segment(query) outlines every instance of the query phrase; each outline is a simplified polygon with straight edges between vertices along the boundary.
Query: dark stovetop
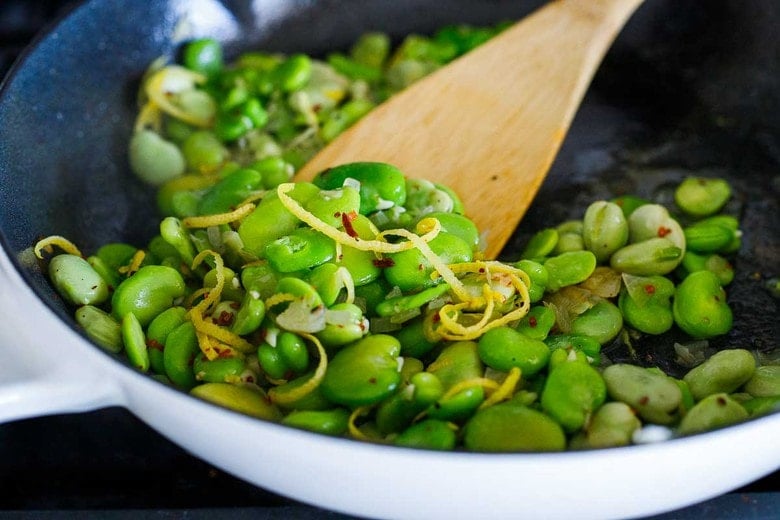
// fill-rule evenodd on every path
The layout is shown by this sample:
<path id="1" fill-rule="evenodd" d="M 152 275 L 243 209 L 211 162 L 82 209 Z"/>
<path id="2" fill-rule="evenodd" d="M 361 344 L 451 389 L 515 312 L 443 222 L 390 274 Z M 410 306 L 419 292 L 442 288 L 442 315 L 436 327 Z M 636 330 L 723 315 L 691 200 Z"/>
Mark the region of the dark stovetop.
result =
<path id="1" fill-rule="evenodd" d="M 146 516 L 165 518 L 347 518 L 341 515 L 305 506 L 243 482 L 190 455 L 149 428 L 124 409 L 110 408 L 89 413 L 29 419 L 0 426 L 0 515 L 21 518 L 71 517 L 74 513 L 103 518 L 134 516 L 141 508 Z M 0 78 L 4 75 L 17 55 L 42 28 L 77 3 L 73 0 L 1 0 L 0 5 Z M 780 517 L 780 471 L 734 492 L 696 506 L 658 517 L 666 519 L 744 518 L 767 519 Z"/>

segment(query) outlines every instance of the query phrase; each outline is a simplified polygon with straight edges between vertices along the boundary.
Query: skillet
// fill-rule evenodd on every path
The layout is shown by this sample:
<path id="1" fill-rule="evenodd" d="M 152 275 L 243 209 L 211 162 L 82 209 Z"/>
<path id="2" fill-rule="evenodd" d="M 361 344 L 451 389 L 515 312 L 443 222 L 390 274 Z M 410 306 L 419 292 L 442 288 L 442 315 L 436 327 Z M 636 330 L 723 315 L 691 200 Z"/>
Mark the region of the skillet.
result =
<path id="1" fill-rule="evenodd" d="M 153 233 L 158 220 L 149 205 L 153 193 L 127 173 L 125 150 L 133 119 L 135 88 L 146 64 L 158 56 L 175 54 L 179 36 L 216 35 L 234 51 L 244 46 L 315 53 L 346 46 L 366 29 L 385 29 L 396 37 L 412 31 L 428 32 L 449 22 L 488 23 L 524 15 L 541 2 L 478 1 L 416 2 L 266 2 L 87 2 L 37 43 L 15 67 L 0 93 L 0 266 L 2 315 L 15 318 L 0 328 L 0 349 L 8 361 L 0 371 L 0 420 L 120 404 L 188 450 L 249 481 L 300 500 L 355 514 L 405 517 L 481 515 L 547 511 L 551 516 L 620 517 L 659 512 L 717 495 L 777 469 L 780 459 L 775 439 L 780 427 L 777 415 L 721 431 L 653 446 L 563 455 L 517 455 L 431 454 L 333 440 L 254 421 L 191 399 L 131 370 L 89 344 L 75 329 L 70 311 L 61 304 L 25 253 L 37 237 L 53 233 L 67 235 L 88 251 L 114 239 L 141 243 Z M 624 31 L 600 71 L 549 178 L 505 254 L 509 259 L 534 228 L 581 212 L 587 202 L 612 193 L 664 194 L 670 182 L 688 173 L 726 175 L 739 194 L 731 210 L 739 214 L 747 236 L 737 264 L 741 276 L 728 290 L 736 316 L 734 332 L 711 346 L 739 345 L 771 356 L 777 345 L 777 302 L 764 287 L 767 279 L 778 275 L 778 164 L 780 160 L 780 47 L 773 36 L 780 14 L 773 2 L 710 2 L 706 11 L 693 2 L 647 1 Z M 636 346 L 635 356 L 617 344 L 609 356 L 676 370 L 671 337 Z M 292 464 L 290 450 L 306 453 L 306 464 Z M 216 441 L 229 431 L 235 443 L 227 448 Z M 685 474 L 670 477 L 671 470 L 687 467 Z M 565 491 L 578 486 L 578 497 Z"/>

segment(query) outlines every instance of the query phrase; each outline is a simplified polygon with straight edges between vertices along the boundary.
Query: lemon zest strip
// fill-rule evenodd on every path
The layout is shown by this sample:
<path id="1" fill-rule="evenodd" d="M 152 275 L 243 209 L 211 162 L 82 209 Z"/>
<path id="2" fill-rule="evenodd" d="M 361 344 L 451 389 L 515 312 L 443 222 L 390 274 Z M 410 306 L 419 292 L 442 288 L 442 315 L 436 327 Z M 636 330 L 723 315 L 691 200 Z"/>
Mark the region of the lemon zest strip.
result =
<path id="1" fill-rule="evenodd" d="M 53 246 L 57 246 L 65 252 L 76 256 L 83 257 L 81 252 L 76 245 L 64 237 L 57 235 L 53 235 L 38 241 L 35 246 L 34 249 L 35 256 L 39 259 L 43 259 L 42 251 L 45 250 L 50 253 Z"/>
<path id="2" fill-rule="evenodd" d="M 355 423 L 358 418 L 367 415 L 373 407 L 366 405 L 357 407 L 350 415 L 348 422 L 348 429 L 350 436 L 357 440 L 367 441 L 372 440 L 360 430 Z"/>
<path id="3" fill-rule="evenodd" d="M 362 240 L 327 224 L 305 209 L 287 193 L 294 189 L 295 183 L 283 183 L 278 186 L 277 191 L 280 200 L 288 211 L 315 230 L 322 233 L 335 241 L 362 251 L 370 251 L 382 253 L 395 253 L 411 249 L 417 244 L 411 240 L 395 244 L 380 240 Z M 437 236 L 441 228 L 438 226 L 420 238 L 423 242 L 428 242 Z M 406 230 L 400 229 L 384 231 L 380 237 L 390 234 L 395 234 L 408 237 L 410 235 L 417 236 Z"/>
<path id="4" fill-rule="evenodd" d="M 172 116 L 183 121 L 198 127 L 208 127 L 211 123 L 211 118 L 204 119 L 187 112 L 170 102 L 167 96 L 172 93 L 165 88 L 165 81 L 171 77 L 179 75 L 178 79 L 189 80 L 193 85 L 205 83 L 207 78 L 203 75 L 177 65 L 170 65 L 155 72 L 146 84 L 145 91 L 151 102 L 155 104 L 159 109 Z"/>
<path id="5" fill-rule="evenodd" d="M 521 377 L 521 371 L 519 367 L 512 367 L 509 372 L 508 375 L 497 389 L 491 393 L 491 395 L 479 406 L 479 410 L 483 409 L 508 399 L 511 397 Z"/>
<path id="6" fill-rule="evenodd" d="M 205 228 L 228 224 L 242 219 L 254 210 L 255 206 L 251 203 L 247 203 L 240 206 L 233 211 L 225 213 L 211 215 L 187 217 L 182 220 L 182 224 L 186 227 L 191 228 Z"/>
<path id="7" fill-rule="evenodd" d="M 268 395 L 272 402 L 283 404 L 289 404 L 305 397 L 315 390 L 321 383 L 324 378 L 327 369 L 328 361 L 327 354 L 324 348 L 318 339 L 313 335 L 306 333 L 300 333 L 300 335 L 314 344 L 319 354 L 319 361 L 317 366 L 311 377 L 302 385 L 292 390 L 288 391 L 280 390 L 284 387 L 276 387 L 272 388 L 268 391 Z"/>

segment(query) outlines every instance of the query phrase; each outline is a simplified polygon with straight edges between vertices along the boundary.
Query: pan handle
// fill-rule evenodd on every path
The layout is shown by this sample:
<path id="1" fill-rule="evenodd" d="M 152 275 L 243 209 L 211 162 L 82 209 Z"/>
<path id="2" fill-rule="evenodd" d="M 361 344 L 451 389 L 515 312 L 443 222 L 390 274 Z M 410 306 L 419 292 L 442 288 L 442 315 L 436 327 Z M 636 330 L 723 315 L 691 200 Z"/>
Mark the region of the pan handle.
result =
<path id="1" fill-rule="evenodd" d="M 15 269 L 3 250 L 0 250 L 0 423 L 26 418 L 61 413 L 81 412 L 113 405 L 121 405 L 124 401 L 119 385 L 111 379 L 102 354 L 88 345 L 37 298 Z"/>

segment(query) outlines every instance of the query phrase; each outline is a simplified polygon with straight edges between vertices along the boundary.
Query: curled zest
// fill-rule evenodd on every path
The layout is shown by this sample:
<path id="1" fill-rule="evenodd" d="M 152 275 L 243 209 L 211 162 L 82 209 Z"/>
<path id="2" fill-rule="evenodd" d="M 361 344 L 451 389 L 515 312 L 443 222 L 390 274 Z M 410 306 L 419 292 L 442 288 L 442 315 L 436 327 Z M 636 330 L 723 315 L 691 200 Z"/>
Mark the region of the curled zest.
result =
<path id="1" fill-rule="evenodd" d="M 208 256 L 213 256 L 216 269 L 216 283 L 214 288 L 210 289 L 204 298 L 188 312 L 188 316 L 195 328 L 200 349 L 209 360 L 213 360 L 220 356 L 220 350 L 214 346 L 212 339 L 223 345 L 234 348 L 240 352 L 247 353 L 254 350 L 254 346 L 244 339 L 230 331 L 204 319 L 204 315 L 208 313 L 211 307 L 219 301 L 224 286 L 225 280 L 223 269 L 224 262 L 220 254 L 210 250 L 204 250 L 195 257 L 192 264 L 192 270 L 196 269 Z"/>
<path id="2" fill-rule="evenodd" d="M 204 128 L 211 125 L 211 119 L 204 119 L 183 110 L 170 101 L 170 95 L 192 89 L 197 84 L 205 83 L 206 77 L 183 67 L 175 65 L 170 65 L 159 70 L 152 75 L 146 84 L 145 90 L 151 104 L 168 114 L 187 123 Z"/>
<path id="3" fill-rule="evenodd" d="M 277 191 L 280 200 L 288 211 L 315 230 L 320 232 L 337 242 L 360 250 L 381 253 L 396 253 L 414 248 L 420 242 L 416 239 L 394 244 L 381 240 L 362 240 L 327 224 L 305 209 L 296 201 L 287 194 L 295 187 L 295 183 L 283 183 L 278 186 Z M 402 229 L 388 230 L 378 235 L 379 239 L 388 235 L 395 235 L 407 238 L 414 236 L 427 243 L 437 236 L 442 226 L 438 225 L 421 237 Z"/>
<path id="4" fill-rule="evenodd" d="M 517 367 L 512 367 L 507 376 L 498 388 L 490 394 L 490 395 L 479 407 L 480 410 L 511 398 L 521 377 L 521 370 Z"/>
<path id="5" fill-rule="evenodd" d="M 319 357 L 318 364 L 310 378 L 303 384 L 291 390 L 287 390 L 282 386 L 271 388 L 268 392 L 268 396 L 272 402 L 279 404 L 290 404 L 307 396 L 313 392 L 321 383 L 324 378 L 327 368 L 328 362 L 327 353 L 317 337 L 307 333 L 301 333 L 300 335 L 314 344 L 317 350 Z"/>
<path id="6" fill-rule="evenodd" d="M 129 276 L 136 272 L 140 269 L 142 263 L 146 256 L 146 252 L 142 250 L 137 250 L 133 255 L 128 265 L 119 267 L 118 270 L 120 273 L 125 274 Z"/>
<path id="7" fill-rule="evenodd" d="M 211 215 L 187 217 L 182 220 L 182 224 L 186 227 L 191 228 L 205 228 L 229 224 L 233 222 L 239 221 L 251 213 L 255 209 L 255 205 L 251 203 L 245 203 L 233 211 L 219 214 Z"/>
<path id="8" fill-rule="evenodd" d="M 351 437 L 358 440 L 368 441 L 372 440 L 360 430 L 355 423 L 358 418 L 367 415 L 372 410 L 373 406 L 368 405 L 357 407 L 350 415 L 348 422 L 348 430 Z"/>
<path id="9" fill-rule="evenodd" d="M 34 254 L 39 259 L 43 259 L 43 251 L 51 252 L 53 246 L 58 247 L 68 254 L 72 254 L 83 258 L 82 252 L 77 247 L 77 246 L 67 239 L 58 235 L 52 235 L 37 242 L 34 248 Z"/>
<path id="10" fill-rule="evenodd" d="M 530 281 L 526 273 L 519 269 L 493 261 L 478 261 L 474 262 L 447 265 L 447 270 L 457 284 L 451 290 L 461 301 L 444 305 L 439 311 L 438 329 L 433 333 L 444 339 L 453 340 L 467 340 L 476 339 L 489 330 L 522 319 L 527 313 L 530 307 L 530 297 L 528 291 Z M 493 290 L 489 283 L 495 275 L 502 275 L 507 278 L 516 292 L 515 308 L 505 314 L 493 318 L 495 307 L 506 302 L 506 296 L 498 291 Z M 485 276 L 486 283 L 482 286 L 482 297 L 470 295 L 456 275 L 462 273 L 477 273 Z M 467 326 L 461 323 L 466 315 L 472 323 L 475 318 L 477 322 Z M 467 313 L 463 311 L 478 311 Z"/>
<path id="11" fill-rule="evenodd" d="M 145 129 L 151 129 L 159 133 L 162 128 L 162 111 L 154 103 L 148 102 L 140 109 L 134 125 L 134 131 L 139 132 Z"/>

